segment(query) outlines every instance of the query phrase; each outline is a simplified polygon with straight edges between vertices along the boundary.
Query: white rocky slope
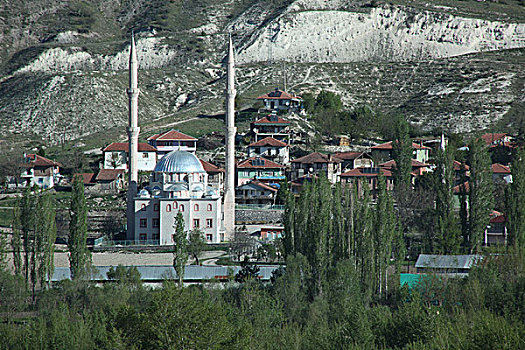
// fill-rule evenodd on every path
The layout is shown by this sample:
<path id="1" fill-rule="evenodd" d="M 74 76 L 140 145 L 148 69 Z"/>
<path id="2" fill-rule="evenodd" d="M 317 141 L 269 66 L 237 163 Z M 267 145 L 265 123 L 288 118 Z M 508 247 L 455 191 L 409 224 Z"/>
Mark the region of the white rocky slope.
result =
<path id="1" fill-rule="evenodd" d="M 525 24 L 491 21 L 459 17 L 451 15 L 396 6 L 374 8 L 368 13 L 360 13 L 341 10 L 310 10 L 316 3 L 310 5 L 305 10 L 305 1 L 298 1 L 291 5 L 287 11 L 261 29 L 257 37 L 240 51 L 238 61 L 244 63 L 267 61 L 270 58 L 277 61 L 304 62 L 346 62 L 369 61 L 406 61 L 432 59 L 456 56 L 476 52 L 525 47 Z"/>

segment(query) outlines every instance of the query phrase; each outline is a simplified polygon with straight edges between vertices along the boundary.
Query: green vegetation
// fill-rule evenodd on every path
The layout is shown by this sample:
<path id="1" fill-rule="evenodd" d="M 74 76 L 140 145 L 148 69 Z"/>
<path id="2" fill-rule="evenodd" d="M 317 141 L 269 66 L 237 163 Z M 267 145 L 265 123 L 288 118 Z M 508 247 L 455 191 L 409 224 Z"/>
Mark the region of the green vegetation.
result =
<path id="1" fill-rule="evenodd" d="M 69 226 L 68 248 L 70 253 L 69 259 L 70 263 L 71 275 L 73 279 L 82 279 L 89 275 L 89 273 L 91 262 L 91 254 L 87 247 L 87 210 L 86 201 L 84 195 L 84 185 L 80 176 L 75 176 L 73 180 L 73 185 L 71 201 L 71 218 Z"/>

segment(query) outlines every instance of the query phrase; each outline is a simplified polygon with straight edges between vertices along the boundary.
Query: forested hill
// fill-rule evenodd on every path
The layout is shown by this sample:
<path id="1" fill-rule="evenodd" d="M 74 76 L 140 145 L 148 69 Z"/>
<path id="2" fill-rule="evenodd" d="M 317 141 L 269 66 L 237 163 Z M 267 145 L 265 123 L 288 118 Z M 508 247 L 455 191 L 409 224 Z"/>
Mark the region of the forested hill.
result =
<path id="1" fill-rule="evenodd" d="M 508 0 L 504 3 L 442 0 L 432 2 L 397 0 L 392 2 L 337 0 L 326 1 L 286 0 L 258 1 L 193 0 L 177 1 L 156 0 L 120 1 L 3 0 L 0 4 L 0 119 L 1 150 L 70 141 L 97 148 L 109 140 L 123 136 L 127 112 L 126 81 L 127 50 L 131 31 L 136 31 L 140 65 L 140 122 L 144 131 L 154 131 L 178 121 L 204 114 L 219 114 L 223 107 L 223 58 L 227 33 L 232 33 L 238 61 L 238 90 L 245 107 L 252 106 L 254 97 L 288 80 L 288 88 L 300 93 L 325 89 L 339 93 L 348 107 L 367 105 L 384 113 L 402 113 L 424 129 L 443 128 L 458 132 L 490 127 L 500 119 L 504 126 L 523 110 L 525 11 L 522 1 Z"/>

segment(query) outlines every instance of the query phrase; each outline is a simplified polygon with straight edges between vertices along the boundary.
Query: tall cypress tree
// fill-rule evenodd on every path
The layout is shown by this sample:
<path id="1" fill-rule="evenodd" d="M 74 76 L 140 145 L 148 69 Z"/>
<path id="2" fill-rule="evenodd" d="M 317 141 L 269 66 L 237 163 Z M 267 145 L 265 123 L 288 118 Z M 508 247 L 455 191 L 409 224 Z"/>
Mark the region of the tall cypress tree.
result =
<path id="1" fill-rule="evenodd" d="M 401 191 L 411 189 L 411 173 L 412 167 L 411 163 L 412 157 L 412 143 L 409 134 L 409 125 L 403 116 L 398 116 L 395 125 L 395 136 L 392 145 L 392 157 L 396 164 L 393 170 L 394 185 Z"/>
<path id="2" fill-rule="evenodd" d="M 14 210 L 14 215 L 12 227 L 13 231 L 11 242 L 11 246 L 13 254 L 13 259 L 14 271 L 15 275 L 23 275 L 22 247 L 22 230 L 20 216 L 20 207 L 21 206 L 17 205 Z"/>
<path id="3" fill-rule="evenodd" d="M 178 277 L 179 286 L 182 287 L 183 283 L 184 271 L 184 267 L 188 259 L 187 244 L 186 232 L 184 230 L 184 219 L 181 212 L 178 212 L 175 220 L 175 224 L 173 238 L 174 245 L 173 258 L 173 265 Z"/>
<path id="4" fill-rule="evenodd" d="M 91 255 L 87 247 L 87 207 L 84 192 L 84 185 L 80 176 L 75 176 L 73 181 L 71 203 L 71 218 L 69 228 L 69 232 L 68 247 L 70 254 L 69 258 L 71 275 L 72 279 L 80 279 L 86 277 L 89 272 L 89 268 L 91 264 Z"/>
<path id="5" fill-rule="evenodd" d="M 296 204 L 295 197 L 290 190 L 286 190 L 282 195 L 284 202 L 285 207 L 283 216 L 284 228 L 284 232 L 283 243 L 285 259 L 289 256 L 295 255 L 296 250 L 295 243 L 295 218 Z"/>
<path id="6" fill-rule="evenodd" d="M 460 229 L 455 215 L 454 208 L 453 190 L 455 178 L 455 172 L 453 167 L 454 157 L 454 151 L 453 147 L 449 147 L 444 150 L 439 149 L 437 152 L 434 182 L 434 191 L 436 200 L 435 213 L 437 233 L 436 242 L 431 242 L 428 251 L 430 253 L 436 251 L 442 254 L 453 254 L 459 252 L 460 238 Z"/>
<path id="7" fill-rule="evenodd" d="M 512 179 L 512 183 L 506 188 L 505 195 L 505 204 L 509 235 L 508 236 L 508 245 L 515 246 L 522 248 L 525 246 L 525 148 L 520 148 L 515 155 L 511 165 Z"/>
<path id="8" fill-rule="evenodd" d="M 482 245 L 485 230 L 490 220 L 490 212 L 493 208 L 493 186 L 490 155 L 489 157 L 487 148 L 484 143 L 480 138 L 475 138 L 469 144 L 469 150 L 467 156 L 470 168 L 469 193 L 469 208 L 468 231 L 469 239 L 468 250 L 472 253 L 479 253 Z"/>

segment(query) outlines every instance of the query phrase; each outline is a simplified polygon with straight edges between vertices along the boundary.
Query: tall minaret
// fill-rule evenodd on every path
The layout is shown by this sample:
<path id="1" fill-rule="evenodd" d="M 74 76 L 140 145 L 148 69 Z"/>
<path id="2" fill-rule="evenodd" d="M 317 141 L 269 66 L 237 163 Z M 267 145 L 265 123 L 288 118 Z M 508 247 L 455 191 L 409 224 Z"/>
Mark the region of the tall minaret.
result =
<path id="1" fill-rule="evenodd" d="M 227 241 L 233 239 L 235 228 L 235 163 L 234 158 L 236 130 L 234 116 L 234 104 L 236 93 L 234 82 L 235 78 L 234 73 L 234 57 L 232 41 L 230 34 L 229 41 L 227 64 L 227 83 L 225 92 L 226 98 L 226 114 L 225 118 L 226 122 L 226 168 L 224 200 L 224 219 L 225 235 L 224 240 Z"/>
<path id="2" fill-rule="evenodd" d="M 138 98 L 139 94 L 138 81 L 138 64 L 134 36 L 132 32 L 130 49 L 129 70 L 129 87 L 127 90 L 128 100 L 129 98 L 128 111 L 129 115 L 127 132 L 129 145 L 128 170 L 128 182 L 127 205 L 127 240 L 133 240 L 135 235 L 135 216 L 134 199 L 137 194 L 138 170 L 137 171 L 138 148 L 138 137 L 140 130 L 138 126 Z"/>

